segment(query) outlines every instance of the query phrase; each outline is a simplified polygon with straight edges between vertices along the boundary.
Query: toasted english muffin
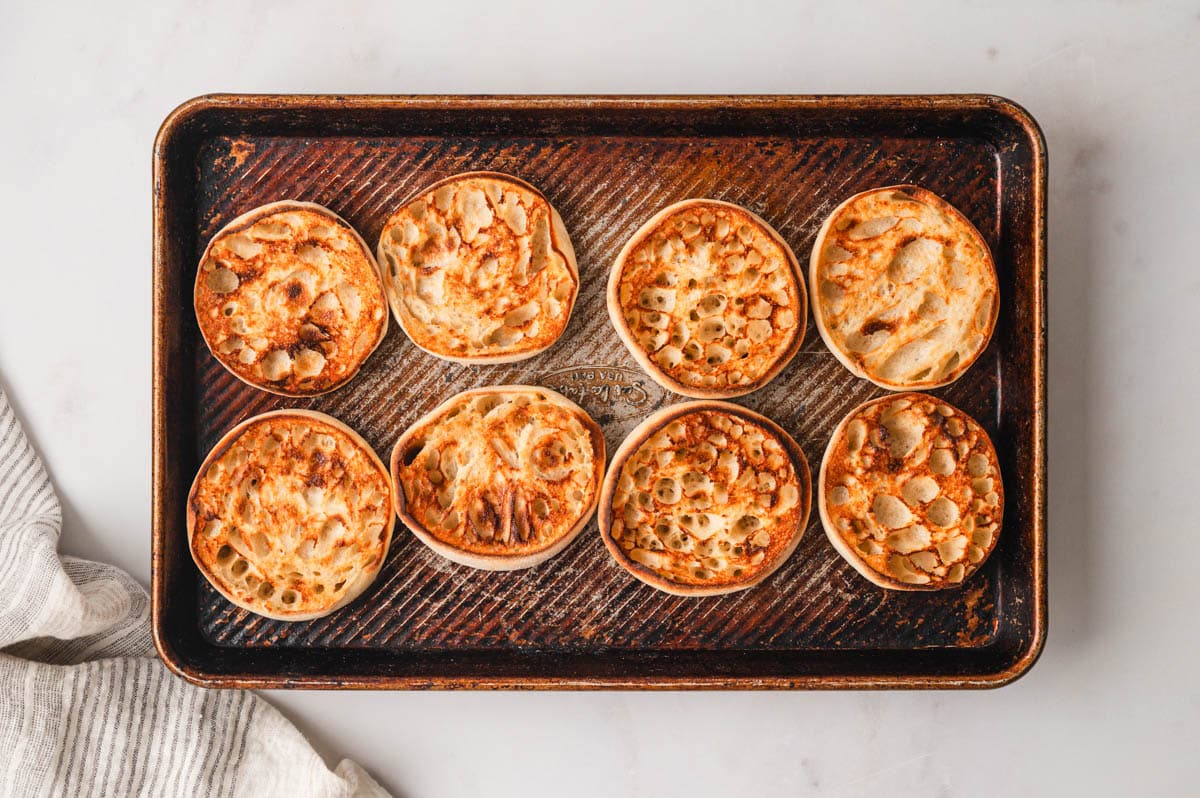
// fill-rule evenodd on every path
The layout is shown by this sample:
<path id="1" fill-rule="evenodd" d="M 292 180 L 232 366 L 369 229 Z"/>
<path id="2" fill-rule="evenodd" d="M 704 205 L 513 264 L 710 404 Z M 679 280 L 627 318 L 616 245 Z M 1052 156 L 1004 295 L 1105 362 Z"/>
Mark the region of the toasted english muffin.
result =
<path id="1" fill-rule="evenodd" d="M 826 534 L 840 554 L 875 585 L 896 590 L 935 590 L 959 585 L 980 567 L 995 547 L 1001 527 L 1004 497 L 998 461 L 990 438 L 974 419 L 940 399 L 921 393 L 906 393 L 872 400 L 856 408 L 839 424 L 824 454 L 818 480 L 818 508 Z"/>
<path id="2" fill-rule="evenodd" d="M 442 359 L 465 363 L 503 363 L 529 358 L 551 346 L 564 332 L 578 294 L 579 278 L 574 250 L 558 212 L 536 188 L 514 177 L 494 172 L 475 172 L 456 175 L 433 184 L 405 202 L 385 223 L 378 247 L 379 262 L 384 268 L 388 298 L 397 321 L 416 346 Z"/>
<path id="3" fill-rule="evenodd" d="M 205 578 L 232 603 L 257 614 L 278 620 L 298 621 L 322 617 L 354 600 L 374 581 L 388 550 L 395 521 L 388 472 L 367 442 L 340 421 L 319 412 L 304 410 L 278 410 L 247 419 L 225 434 L 202 463 L 188 496 L 187 529 L 192 557 Z"/>
<path id="4" fill-rule="evenodd" d="M 618 563 L 642 581 L 670 594 L 698 596 L 728 593 L 755 586 L 777 570 L 796 548 L 807 524 L 811 502 L 811 483 L 807 462 L 799 446 L 784 430 L 765 417 L 734 404 L 709 400 L 681 403 L 657 411 L 631 432 L 615 453 L 602 490 L 598 518 L 602 540 Z"/>
<path id="5" fill-rule="evenodd" d="M 807 300 L 799 266 L 789 246 L 767 222 L 744 208 L 718 200 L 690 199 L 668 206 L 649 219 L 622 248 L 611 270 L 606 299 L 612 323 L 632 355 L 654 380 L 667 389 L 688 396 L 706 398 L 732 397 L 747 394 L 765 385 L 787 365 L 799 349 L 806 328 Z"/>
<path id="6" fill-rule="evenodd" d="M 871 190 L 852 196 L 833 211 L 820 228 L 813 247 L 809 269 L 815 323 L 826 345 L 851 372 L 889 390 L 931 388 L 948 384 L 963 374 L 986 348 L 998 319 L 998 284 L 990 249 L 970 221 L 946 201 L 921 187 L 902 185 Z"/>
<path id="7" fill-rule="evenodd" d="M 469 390 L 454 396 L 414 423 L 397 441 L 391 460 L 397 511 L 405 525 L 432 550 L 457 563 L 485 570 L 515 570 L 534 566 L 561 552 L 581 531 L 594 512 L 605 465 L 605 443 L 599 427 L 585 411 L 556 392 L 536 386 L 510 385 Z"/>
<path id="8" fill-rule="evenodd" d="M 387 311 L 380 274 L 367 244 L 343 219 L 324 207 L 308 202 L 283 201 L 261 206 L 234 219 L 214 236 L 201 258 L 195 284 L 194 305 L 200 330 L 212 354 L 231 372 L 246 383 L 269 392 L 292 397 L 313 396 L 336 389 L 350 380 L 383 339 L 387 329 Z"/>

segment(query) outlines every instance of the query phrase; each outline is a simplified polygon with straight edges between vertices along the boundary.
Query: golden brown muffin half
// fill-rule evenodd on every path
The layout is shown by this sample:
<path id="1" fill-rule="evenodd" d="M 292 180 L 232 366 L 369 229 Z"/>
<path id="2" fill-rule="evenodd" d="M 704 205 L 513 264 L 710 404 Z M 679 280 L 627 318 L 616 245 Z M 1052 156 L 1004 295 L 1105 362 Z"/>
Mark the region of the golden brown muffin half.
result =
<path id="1" fill-rule="evenodd" d="M 698 596 L 723 594 L 755 586 L 777 570 L 797 546 L 807 524 L 811 503 L 811 483 L 807 462 L 798 444 L 781 428 L 763 416 L 734 404 L 709 400 L 682 403 L 659 410 L 631 432 L 615 454 L 604 483 L 598 515 L 601 538 L 617 562 L 642 581 L 670 594 Z"/>
<path id="2" fill-rule="evenodd" d="M 250 385 L 277 394 L 294 397 L 312 396 L 331 391 L 349 382 L 383 339 L 387 329 L 387 311 L 380 274 L 368 246 L 352 227 L 330 210 L 314 203 L 283 201 L 264 205 L 234 219 L 215 235 L 201 258 L 195 284 L 194 305 L 200 330 L 212 354 L 233 374 Z"/>
<path id="3" fill-rule="evenodd" d="M 384 268 L 389 301 L 397 321 L 416 346 L 442 359 L 466 363 L 504 363 L 529 358 L 551 346 L 565 331 L 578 293 L 579 279 L 574 250 L 559 214 L 536 188 L 514 177 L 494 172 L 473 172 L 454 176 L 435 183 L 408 200 L 386 221 L 378 247 L 379 262 Z"/>
<path id="4" fill-rule="evenodd" d="M 840 554 L 875 585 L 896 590 L 935 590 L 959 585 L 980 567 L 995 547 L 1002 521 L 1004 495 L 997 456 L 989 437 L 974 419 L 942 400 L 921 393 L 905 393 L 869 401 L 852 411 L 838 426 L 824 454 L 818 479 L 818 508 L 826 534 Z"/>
<path id="5" fill-rule="evenodd" d="M 767 222 L 744 208 L 718 200 L 690 199 L 666 207 L 645 223 L 622 248 L 609 275 L 607 303 L 612 323 L 632 355 L 653 379 L 669 390 L 692 397 L 725 398 L 747 394 L 767 384 L 795 357 L 805 333 L 807 301 L 799 266 L 789 246 Z"/>
<path id="6" fill-rule="evenodd" d="M 900 185 L 871 190 L 853 196 L 834 209 L 818 232 L 811 255 L 810 274 L 815 324 L 828 347 L 851 372 L 889 390 L 931 388 L 948 384 L 963 374 L 986 348 L 998 317 L 998 284 L 991 253 L 977 229 L 957 209 L 933 193 L 915 186 Z"/>
<path id="7" fill-rule="evenodd" d="M 389 474 L 368 443 L 351 429 L 330 416 L 307 410 L 278 410 L 250 418 L 228 431 L 206 457 L 190 490 L 187 508 L 187 530 L 193 559 L 205 578 L 234 605 L 275 620 L 299 621 L 324 616 L 356 599 L 374 580 L 388 550 L 394 525 Z"/>
<path id="8" fill-rule="evenodd" d="M 497 571 L 530 568 L 558 554 L 578 535 L 594 512 L 605 465 L 605 444 L 600 428 L 584 410 L 554 391 L 535 386 L 509 385 L 468 390 L 451 398 L 412 425 L 397 442 L 391 460 L 396 506 L 402 522 L 428 547 L 454 562 L 480 569 Z"/>

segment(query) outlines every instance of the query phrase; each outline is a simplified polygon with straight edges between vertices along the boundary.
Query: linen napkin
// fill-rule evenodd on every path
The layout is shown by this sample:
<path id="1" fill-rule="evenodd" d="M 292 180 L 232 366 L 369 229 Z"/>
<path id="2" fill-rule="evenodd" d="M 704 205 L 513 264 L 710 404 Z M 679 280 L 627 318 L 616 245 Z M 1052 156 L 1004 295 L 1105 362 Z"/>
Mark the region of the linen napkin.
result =
<path id="1" fill-rule="evenodd" d="M 57 554 L 61 524 L 61 508 L 46 472 L 18 423 L 6 395 L 0 389 L 0 796 L 197 796 L 382 797 L 387 795 L 357 764 L 345 759 L 332 772 L 293 726 L 272 707 L 249 692 L 207 690 L 190 685 L 169 672 L 154 654 L 149 624 L 149 596 L 133 578 L 113 566 Z"/>

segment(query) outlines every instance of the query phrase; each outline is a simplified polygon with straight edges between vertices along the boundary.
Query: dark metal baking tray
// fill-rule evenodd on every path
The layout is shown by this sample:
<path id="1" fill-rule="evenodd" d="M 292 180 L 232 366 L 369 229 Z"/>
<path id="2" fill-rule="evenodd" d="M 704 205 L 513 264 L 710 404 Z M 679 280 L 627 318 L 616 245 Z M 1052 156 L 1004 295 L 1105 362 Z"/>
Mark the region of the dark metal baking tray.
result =
<path id="1" fill-rule="evenodd" d="M 988 96 L 555 97 L 220 96 L 192 99 L 166 118 L 154 148 L 153 627 L 159 653 L 172 670 L 207 686 L 361 688 L 953 688 L 1003 685 L 1027 671 L 1039 654 L 1046 634 L 1045 457 L 1045 147 L 1035 120 L 1009 100 Z M 816 512 L 798 549 L 778 573 L 756 589 L 717 598 L 681 598 L 654 591 L 612 563 L 592 524 L 563 554 L 530 571 L 479 572 L 440 560 L 400 527 L 377 583 L 358 601 L 322 620 L 289 624 L 260 618 L 231 606 L 202 580 L 189 557 L 184 530 L 185 495 L 202 456 L 224 431 L 250 415 L 285 406 L 322 409 L 356 428 L 385 456 L 406 425 L 456 391 L 487 384 L 529 382 L 554 387 L 581 403 L 603 425 L 610 452 L 638 419 L 663 402 L 677 401 L 639 371 L 610 327 L 604 306 L 604 277 L 622 242 L 656 209 L 682 198 L 708 196 L 746 205 L 776 227 L 805 263 L 818 225 L 835 204 L 860 189 L 915 182 L 947 198 L 977 224 L 996 256 L 1002 304 L 997 331 L 987 351 L 959 382 L 935 392 L 979 418 L 998 445 L 1008 502 L 996 553 L 962 589 L 928 593 L 889 592 L 871 586 L 835 553 L 820 528 Z M 372 242 L 399 201 L 418 188 L 453 173 L 479 168 L 513 173 L 540 187 L 562 214 L 578 252 L 582 286 L 576 310 L 563 339 L 541 356 L 515 364 L 473 367 L 444 363 L 416 349 L 395 325 L 353 383 L 325 397 L 289 401 L 238 382 L 210 356 L 200 339 L 190 303 L 197 258 L 206 240 L 225 222 L 253 206 L 283 198 L 315 201 L 336 210 Z M 853 405 L 883 392 L 839 366 L 810 325 L 800 354 L 771 385 L 738 401 L 776 420 L 797 438 L 815 469 L 832 428 Z"/>

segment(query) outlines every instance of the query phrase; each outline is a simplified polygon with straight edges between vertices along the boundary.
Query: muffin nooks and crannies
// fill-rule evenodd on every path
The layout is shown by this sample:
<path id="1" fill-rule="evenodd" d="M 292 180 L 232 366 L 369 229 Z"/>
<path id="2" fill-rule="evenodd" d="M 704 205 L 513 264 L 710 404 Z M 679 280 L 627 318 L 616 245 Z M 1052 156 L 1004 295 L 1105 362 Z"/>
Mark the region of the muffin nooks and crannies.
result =
<path id="1" fill-rule="evenodd" d="M 456 395 L 416 422 L 398 439 L 391 460 L 397 510 L 405 525 L 431 549 L 454 562 L 486 570 L 513 570 L 535 566 L 560 552 L 578 535 L 594 512 L 604 471 L 606 445 L 599 427 L 584 410 L 556 392 L 536 386 L 510 385 L 470 390 Z"/>
<path id="2" fill-rule="evenodd" d="M 194 288 L 194 306 L 200 330 L 212 354 L 233 374 L 250 385 L 277 394 L 296 397 L 314 396 L 336 389 L 351 380 L 386 335 L 387 311 L 380 274 L 367 244 L 345 221 L 329 210 L 313 203 L 282 201 L 262 206 L 234 219 L 215 235 L 202 256 Z"/>
<path id="3" fill-rule="evenodd" d="M 373 583 L 390 545 L 394 519 L 388 471 L 368 444 L 348 427 L 327 415 L 308 410 L 280 410 L 257 416 L 239 424 L 223 437 L 203 462 L 187 499 L 187 530 L 192 556 L 199 570 L 218 591 L 239 607 L 275 620 L 306 620 L 323 616 L 351 602 Z"/>
<path id="4" fill-rule="evenodd" d="M 391 216 L 385 224 L 378 247 L 379 262 L 384 271 L 389 303 L 397 321 L 416 346 L 442 359 L 467 363 L 500 363 L 530 358 L 552 345 L 565 331 L 578 293 L 579 277 L 573 248 L 559 214 L 536 188 L 512 176 L 490 172 L 473 172 L 447 178 L 419 192 Z"/>
<path id="5" fill-rule="evenodd" d="M 828 347 L 851 372 L 889 390 L 923 389 L 946 385 L 961 376 L 986 348 L 995 327 L 998 311 L 998 284 L 991 253 L 977 229 L 957 209 L 929 191 L 913 186 L 892 186 L 856 194 L 837 207 L 821 227 L 814 244 L 809 270 L 815 324 Z"/>
<path id="6" fill-rule="evenodd" d="M 986 433 L 974 419 L 940 399 L 921 393 L 907 393 L 875 399 L 856 408 L 838 426 L 824 455 L 818 480 L 818 505 L 825 532 L 839 553 L 865 577 L 881 587 L 902 590 L 933 590 L 957 586 L 978 569 L 994 549 L 1002 524 L 1004 493 L 996 452 Z"/>
<path id="7" fill-rule="evenodd" d="M 794 551 L 804 531 L 810 511 L 811 487 L 807 461 L 796 442 L 773 422 L 736 404 L 697 400 L 668 407 L 653 414 L 630 434 L 615 454 L 603 488 L 598 519 L 602 540 L 618 563 L 637 578 L 665 592 L 682 595 L 716 595 L 753 587 L 771 575 Z"/>
<path id="8" fill-rule="evenodd" d="M 610 274 L 607 300 L 611 321 L 630 352 L 653 379 L 669 390 L 692 397 L 725 398 L 747 394 L 770 382 L 797 353 L 805 330 L 807 307 L 804 285 L 794 254 L 783 239 L 764 220 L 742 207 L 714 200 L 690 199 L 664 208 L 638 230 L 620 252 Z"/>

